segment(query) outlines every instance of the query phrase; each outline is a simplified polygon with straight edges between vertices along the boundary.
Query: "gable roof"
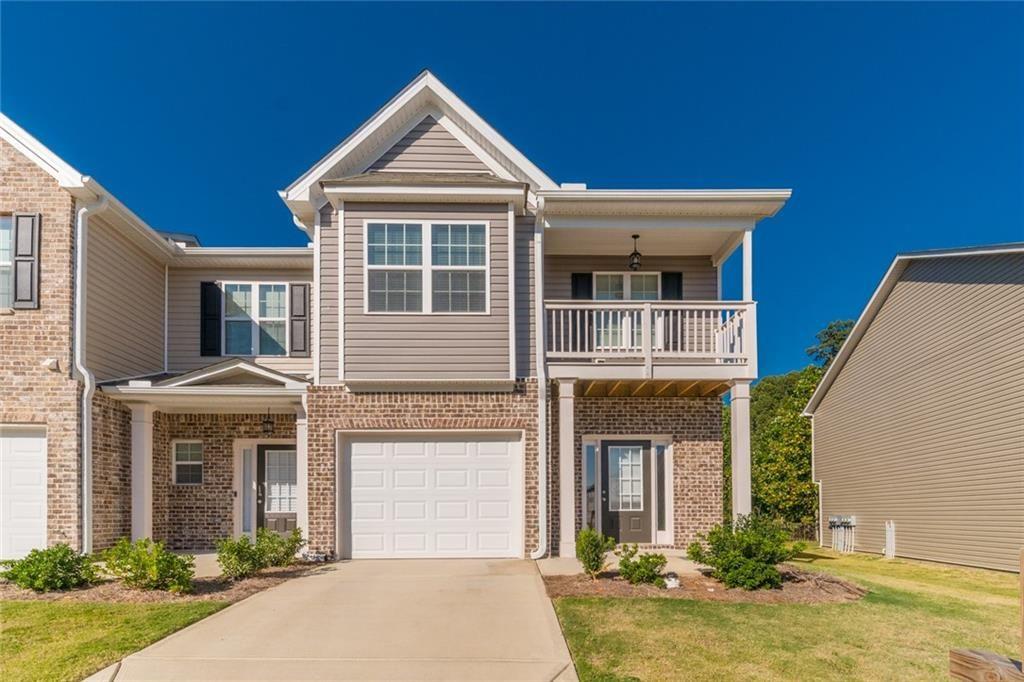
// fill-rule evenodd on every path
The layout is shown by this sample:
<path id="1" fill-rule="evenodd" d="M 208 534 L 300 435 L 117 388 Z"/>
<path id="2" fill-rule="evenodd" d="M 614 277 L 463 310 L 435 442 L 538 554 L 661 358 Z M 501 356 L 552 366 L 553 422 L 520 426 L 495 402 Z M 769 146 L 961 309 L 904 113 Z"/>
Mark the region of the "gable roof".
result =
<path id="1" fill-rule="evenodd" d="M 326 178 L 350 176 L 364 172 L 384 153 L 390 149 L 426 118 L 431 117 L 471 151 L 500 178 L 528 183 L 532 189 L 554 189 L 556 184 L 428 70 L 424 70 L 350 135 L 279 194 L 296 218 L 307 226 L 312 225 L 316 210 L 321 202 L 318 196 L 318 183 Z"/>
<path id="2" fill-rule="evenodd" d="M 186 373 L 161 380 L 152 384 L 155 387 L 167 388 L 206 385 L 214 383 L 231 383 L 225 379 L 240 378 L 243 380 L 234 383 L 247 383 L 254 380 L 271 385 L 282 386 L 291 388 L 307 384 L 308 382 L 293 376 L 270 369 L 241 358 L 235 358 L 212 364 Z"/>
<path id="3" fill-rule="evenodd" d="M 959 248 L 921 251 L 898 254 L 894 259 L 837 355 L 822 378 L 803 412 L 804 416 L 812 416 L 837 378 L 867 330 L 910 263 L 916 260 L 953 257 L 999 255 L 1013 253 L 1024 253 L 1024 242 Z"/>

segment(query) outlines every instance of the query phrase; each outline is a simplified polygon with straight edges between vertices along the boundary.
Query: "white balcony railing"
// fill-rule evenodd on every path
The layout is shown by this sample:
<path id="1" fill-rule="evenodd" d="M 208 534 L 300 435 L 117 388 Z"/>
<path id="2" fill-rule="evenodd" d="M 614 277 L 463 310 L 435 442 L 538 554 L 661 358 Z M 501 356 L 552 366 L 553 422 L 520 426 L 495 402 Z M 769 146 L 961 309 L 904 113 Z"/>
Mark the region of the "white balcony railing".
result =
<path id="1" fill-rule="evenodd" d="M 690 361 L 700 364 L 741 364 L 750 362 L 756 347 L 755 305 L 749 302 L 585 301 L 545 301 L 547 329 L 547 358 L 555 362 L 589 361 L 643 360 L 648 366 L 660 360 L 678 364 Z"/>

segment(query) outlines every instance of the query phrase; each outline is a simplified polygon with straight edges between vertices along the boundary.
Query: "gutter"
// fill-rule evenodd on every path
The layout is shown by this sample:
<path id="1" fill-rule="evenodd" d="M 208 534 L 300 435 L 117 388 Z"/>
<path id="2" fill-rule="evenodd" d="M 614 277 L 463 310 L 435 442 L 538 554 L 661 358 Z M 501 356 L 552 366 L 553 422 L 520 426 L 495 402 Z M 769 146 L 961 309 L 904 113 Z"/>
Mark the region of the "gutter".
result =
<path id="1" fill-rule="evenodd" d="M 82 552 L 88 554 L 92 552 L 92 400 L 96 388 L 96 378 L 85 365 L 85 305 L 86 301 L 85 272 L 87 261 L 87 232 L 89 215 L 105 210 L 108 204 L 107 194 L 100 194 L 98 200 L 79 208 L 76 215 L 76 254 L 74 286 L 74 366 L 77 374 L 84 384 L 81 401 L 81 546 Z"/>
<path id="2" fill-rule="evenodd" d="M 549 455 L 547 431 L 548 385 L 545 360 L 546 333 L 544 307 L 543 215 L 545 202 L 544 196 L 538 196 L 534 233 L 535 299 L 536 366 L 538 385 L 538 415 L 537 426 L 538 460 L 538 546 L 530 553 L 530 558 L 536 560 L 548 555 L 548 475 L 547 468 Z"/>

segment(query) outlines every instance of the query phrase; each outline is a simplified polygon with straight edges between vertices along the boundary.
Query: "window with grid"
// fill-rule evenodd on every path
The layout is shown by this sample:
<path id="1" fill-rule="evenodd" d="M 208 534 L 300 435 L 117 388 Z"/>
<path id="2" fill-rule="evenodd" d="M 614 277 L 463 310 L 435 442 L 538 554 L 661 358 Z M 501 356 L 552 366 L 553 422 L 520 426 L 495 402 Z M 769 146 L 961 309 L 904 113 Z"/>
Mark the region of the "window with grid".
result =
<path id="1" fill-rule="evenodd" d="M 432 307 L 433 312 L 465 312 L 470 313 L 485 312 L 487 307 L 486 256 L 487 227 L 483 224 L 432 224 L 431 229 Z"/>
<path id="2" fill-rule="evenodd" d="M 223 285 L 224 291 L 224 354 L 246 356 L 282 356 L 287 354 L 287 305 L 288 285 L 284 283 L 227 283 Z"/>
<path id="3" fill-rule="evenodd" d="M 10 308 L 13 303 L 13 219 L 11 215 L 0 215 L 0 308 Z"/>
<path id="4" fill-rule="evenodd" d="M 181 485 L 197 485 L 203 483 L 203 447 L 201 442 L 179 442 L 174 444 L 174 483 Z"/>
<path id="5" fill-rule="evenodd" d="M 297 508 L 296 484 L 297 486 L 296 457 L 294 451 L 267 451 L 265 462 L 265 477 L 267 488 L 265 512 L 294 512 Z"/>
<path id="6" fill-rule="evenodd" d="M 609 448 L 610 469 L 609 476 L 609 511 L 643 511 L 643 477 L 642 446 L 616 446 Z"/>
<path id="7" fill-rule="evenodd" d="M 422 225 L 413 223 L 368 223 L 367 228 L 367 307 L 370 312 L 423 312 L 423 258 Z"/>

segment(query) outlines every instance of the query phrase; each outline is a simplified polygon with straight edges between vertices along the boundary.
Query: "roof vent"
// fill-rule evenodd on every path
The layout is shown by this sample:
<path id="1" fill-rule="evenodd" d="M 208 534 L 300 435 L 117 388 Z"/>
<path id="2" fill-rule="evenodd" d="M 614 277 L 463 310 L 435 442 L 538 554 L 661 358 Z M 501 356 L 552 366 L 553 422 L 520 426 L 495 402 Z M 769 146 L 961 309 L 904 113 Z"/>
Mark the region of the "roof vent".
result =
<path id="1" fill-rule="evenodd" d="M 565 182 L 560 184 L 560 188 L 566 190 L 586 190 L 587 187 L 586 183 L 573 183 Z"/>

